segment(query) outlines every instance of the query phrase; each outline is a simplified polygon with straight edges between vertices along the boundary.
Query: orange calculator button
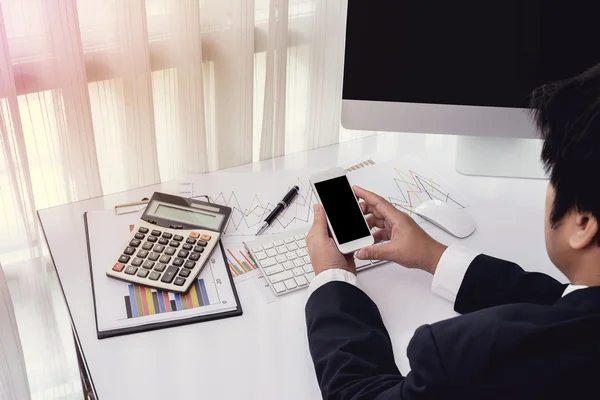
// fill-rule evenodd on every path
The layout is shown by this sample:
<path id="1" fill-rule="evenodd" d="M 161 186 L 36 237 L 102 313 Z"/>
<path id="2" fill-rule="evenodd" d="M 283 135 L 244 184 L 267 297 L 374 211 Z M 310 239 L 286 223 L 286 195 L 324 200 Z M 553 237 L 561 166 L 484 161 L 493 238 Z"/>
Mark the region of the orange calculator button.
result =
<path id="1" fill-rule="evenodd" d="M 120 263 L 116 263 L 113 267 L 112 270 L 118 272 L 122 272 L 122 271 L 125 267 L 125 265 Z"/>
<path id="2" fill-rule="evenodd" d="M 191 232 L 189 236 L 190 237 L 194 239 L 196 239 L 200 237 L 200 234 L 197 232 Z"/>
<path id="3" fill-rule="evenodd" d="M 211 236 L 203 234 L 204 235 L 201 235 L 200 239 L 204 241 L 209 241 L 211 240 Z"/>

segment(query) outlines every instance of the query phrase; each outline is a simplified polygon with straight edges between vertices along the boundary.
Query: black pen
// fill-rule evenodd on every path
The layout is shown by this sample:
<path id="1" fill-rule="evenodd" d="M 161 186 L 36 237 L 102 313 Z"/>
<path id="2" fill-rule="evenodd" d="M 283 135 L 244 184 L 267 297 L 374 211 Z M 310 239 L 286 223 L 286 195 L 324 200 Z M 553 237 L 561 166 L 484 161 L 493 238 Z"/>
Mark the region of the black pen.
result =
<path id="1" fill-rule="evenodd" d="M 256 235 L 260 235 L 272 224 L 279 214 L 289 206 L 297 195 L 299 191 L 299 186 L 294 186 L 277 205 L 271 212 L 267 217 L 258 230 Z"/>

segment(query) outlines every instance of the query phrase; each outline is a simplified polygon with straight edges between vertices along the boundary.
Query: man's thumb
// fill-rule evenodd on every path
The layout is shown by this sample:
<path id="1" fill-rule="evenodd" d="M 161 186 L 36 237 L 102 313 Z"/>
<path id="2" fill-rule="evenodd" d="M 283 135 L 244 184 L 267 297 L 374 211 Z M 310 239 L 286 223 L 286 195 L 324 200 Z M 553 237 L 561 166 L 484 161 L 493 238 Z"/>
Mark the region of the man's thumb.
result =
<path id="1" fill-rule="evenodd" d="M 323 207 L 319 204 L 314 204 L 313 208 L 314 214 L 313 228 L 314 228 L 316 234 L 328 236 L 328 230 L 326 216 Z"/>
<path id="2" fill-rule="evenodd" d="M 358 259 L 365 260 L 377 260 L 394 261 L 393 254 L 393 246 L 389 243 L 385 243 L 387 244 L 382 244 L 370 246 L 360 249 L 356 255 Z"/>

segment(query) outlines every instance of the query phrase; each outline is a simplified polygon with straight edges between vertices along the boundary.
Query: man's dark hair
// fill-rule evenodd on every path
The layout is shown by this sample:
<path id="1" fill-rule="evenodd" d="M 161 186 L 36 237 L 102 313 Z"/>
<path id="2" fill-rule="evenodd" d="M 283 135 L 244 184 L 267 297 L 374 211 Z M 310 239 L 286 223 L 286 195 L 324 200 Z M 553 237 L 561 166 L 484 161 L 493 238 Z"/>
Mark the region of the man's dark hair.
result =
<path id="1" fill-rule="evenodd" d="M 551 226 L 556 226 L 566 214 L 573 210 L 590 213 L 600 222 L 600 63 L 590 69 L 575 77 L 541 86 L 532 93 L 530 106 L 533 110 L 533 116 L 544 141 L 541 157 L 556 193 L 550 217 Z"/>

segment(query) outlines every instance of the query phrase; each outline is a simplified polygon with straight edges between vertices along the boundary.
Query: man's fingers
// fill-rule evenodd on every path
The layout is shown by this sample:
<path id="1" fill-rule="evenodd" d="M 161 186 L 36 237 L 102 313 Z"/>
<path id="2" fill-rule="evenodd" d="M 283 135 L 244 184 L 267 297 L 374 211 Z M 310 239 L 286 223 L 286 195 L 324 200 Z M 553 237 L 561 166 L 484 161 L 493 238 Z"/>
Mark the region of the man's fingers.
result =
<path id="1" fill-rule="evenodd" d="M 361 199 L 367 203 L 367 211 L 380 214 L 381 215 L 375 215 L 380 218 L 389 218 L 394 215 L 397 211 L 395 207 L 383 198 L 374 193 L 373 193 L 358 186 L 353 186 L 354 193 Z"/>
<path id="2" fill-rule="evenodd" d="M 373 236 L 375 240 L 375 244 L 383 241 L 389 241 L 391 238 L 391 231 L 390 231 L 386 229 L 381 229 L 373 233 Z"/>
<path id="3" fill-rule="evenodd" d="M 322 206 L 320 204 L 316 204 L 313 206 L 314 216 L 313 224 L 307 237 L 311 238 L 312 237 L 328 237 L 328 230 L 326 216 Z"/>
<path id="4" fill-rule="evenodd" d="M 366 220 L 370 229 L 374 228 L 372 227 L 377 227 L 381 229 L 385 228 L 385 221 L 382 219 L 378 219 L 373 215 L 367 215 Z"/>
<path id="5" fill-rule="evenodd" d="M 357 254 L 357 259 L 368 260 L 377 260 L 394 261 L 394 247 L 392 243 L 385 243 L 387 244 L 382 244 L 371 246 L 366 247 L 359 250 Z"/>

